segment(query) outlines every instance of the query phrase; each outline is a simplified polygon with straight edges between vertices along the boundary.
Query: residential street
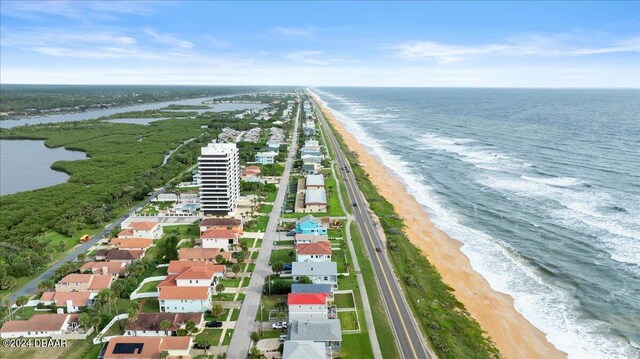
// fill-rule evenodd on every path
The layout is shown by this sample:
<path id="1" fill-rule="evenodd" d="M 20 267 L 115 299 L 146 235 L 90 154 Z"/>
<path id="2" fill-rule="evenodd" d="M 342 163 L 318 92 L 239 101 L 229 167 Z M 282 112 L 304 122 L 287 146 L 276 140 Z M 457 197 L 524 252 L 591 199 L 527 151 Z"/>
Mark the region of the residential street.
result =
<path id="1" fill-rule="evenodd" d="M 273 245 L 273 241 L 276 235 L 276 230 L 280 217 L 281 211 L 285 198 L 289 180 L 289 176 L 293 163 L 293 159 L 297 150 L 299 120 L 301 104 L 295 117 L 296 121 L 293 133 L 292 142 L 286 162 L 284 172 L 279 185 L 278 192 L 271 211 L 262 246 L 255 264 L 255 268 L 248 288 L 230 344 L 227 351 L 227 358 L 234 359 L 244 359 L 246 358 L 251 345 L 250 335 L 255 326 L 255 320 L 258 310 L 266 275 L 270 273 L 269 261 Z"/>

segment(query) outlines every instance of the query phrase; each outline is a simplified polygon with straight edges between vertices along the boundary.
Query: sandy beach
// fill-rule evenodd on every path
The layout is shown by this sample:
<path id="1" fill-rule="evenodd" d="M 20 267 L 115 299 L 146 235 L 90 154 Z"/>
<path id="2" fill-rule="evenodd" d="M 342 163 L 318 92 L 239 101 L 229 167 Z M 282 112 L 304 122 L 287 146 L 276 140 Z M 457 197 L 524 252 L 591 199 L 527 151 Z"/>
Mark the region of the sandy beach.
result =
<path id="1" fill-rule="evenodd" d="M 566 358 L 567 355 L 548 342 L 544 333 L 527 321 L 522 314 L 515 310 L 513 300 L 510 296 L 493 290 L 485 279 L 472 268 L 468 259 L 460 250 L 462 243 L 450 237 L 433 225 L 424 209 L 406 189 L 404 184 L 377 158 L 370 154 L 334 117 L 331 112 L 318 101 L 325 116 L 341 135 L 348 147 L 357 153 L 360 162 L 369 174 L 371 180 L 380 192 L 395 208 L 398 214 L 402 216 L 406 225 L 406 234 L 411 241 L 422 250 L 429 260 L 439 271 L 445 283 L 455 289 L 454 293 L 492 339 L 505 358 Z"/>

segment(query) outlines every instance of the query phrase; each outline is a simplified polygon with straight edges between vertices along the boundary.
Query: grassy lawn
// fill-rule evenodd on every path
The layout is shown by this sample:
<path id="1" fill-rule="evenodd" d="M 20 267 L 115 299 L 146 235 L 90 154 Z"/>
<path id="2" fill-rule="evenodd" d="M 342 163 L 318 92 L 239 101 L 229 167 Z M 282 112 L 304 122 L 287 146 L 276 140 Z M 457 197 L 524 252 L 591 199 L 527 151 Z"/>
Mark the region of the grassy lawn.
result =
<path id="1" fill-rule="evenodd" d="M 241 284 L 241 288 L 244 288 L 249 286 L 250 280 L 251 278 L 250 277 L 246 277 L 246 279 L 245 277 Z"/>
<path id="2" fill-rule="evenodd" d="M 147 298 L 142 300 L 141 299 L 142 305 L 142 309 L 140 310 L 144 313 L 152 313 L 159 312 L 159 303 L 157 299 L 153 299 Z"/>
<path id="3" fill-rule="evenodd" d="M 336 174 L 338 178 L 338 182 L 343 201 L 345 206 L 346 211 L 350 214 L 353 213 L 353 207 L 351 206 L 351 202 L 348 196 L 348 195 L 344 181 L 343 173 L 342 172 L 339 168 L 337 164 L 336 163 L 333 167 Z"/>
<path id="4" fill-rule="evenodd" d="M 155 287 L 162 281 L 153 281 L 145 283 L 139 291 L 140 293 L 144 293 L 157 292 L 157 288 Z"/>
<path id="5" fill-rule="evenodd" d="M 340 201 L 336 184 L 336 182 L 330 171 L 324 171 L 330 175 L 325 177 L 325 187 L 327 194 L 327 204 L 328 208 L 327 212 L 327 216 L 344 216 L 344 213 L 340 205 Z"/>
<path id="6" fill-rule="evenodd" d="M 223 341 L 222 345 L 225 346 L 229 345 L 230 342 L 233 335 L 234 330 L 232 329 L 228 329 L 226 332 L 225 337 L 223 340 Z"/>
<path id="7" fill-rule="evenodd" d="M 268 214 L 273 210 L 273 205 L 261 205 L 258 211 L 259 213 Z"/>
<path id="8" fill-rule="evenodd" d="M 270 192 L 266 194 L 265 202 L 274 202 L 277 194 L 277 192 Z"/>
<path id="9" fill-rule="evenodd" d="M 233 301 L 235 294 L 236 293 L 219 293 L 217 294 L 212 296 L 212 300 L 215 301 Z"/>
<path id="10" fill-rule="evenodd" d="M 285 246 L 290 245 L 288 246 L 293 246 L 295 242 L 294 240 L 282 240 L 275 242 L 280 246 Z"/>
<path id="11" fill-rule="evenodd" d="M 281 261 L 285 263 L 291 263 L 294 259 L 295 261 L 295 251 L 292 249 L 280 249 L 276 250 L 273 250 L 271 253 L 270 262 L 269 260 L 270 265 L 279 262 L 277 261 Z M 293 251 L 294 255 L 292 257 L 291 254 Z"/>
<path id="12" fill-rule="evenodd" d="M 255 220 L 249 221 L 250 225 L 244 227 L 244 231 L 247 232 L 264 232 L 266 229 L 268 221 L 268 216 L 257 216 Z"/>
<path id="13" fill-rule="evenodd" d="M 251 254 L 250 259 L 253 259 L 254 260 L 258 258 L 259 254 L 259 252 L 257 251 L 253 251 Z"/>
<path id="14" fill-rule="evenodd" d="M 340 357 L 343 358 L 357 359 L 364 358 L 373 358 L 373 352 L 370 343 L 368 333 L 364 332 L 356 334 L 347 334 L 343 335 L 343 339 L 341 347 Z M 381 342 L 383 358 L 391 358 L 384 355 L 386 351 Z M 394 337 L 392 336 L 386 340 L 394 341 Z M 378 337 L 379 341 L 382 339 Z"/>
<path id="15" fill-rule="evenodd" d="M 264 239 L 260 238 L 255 242 L 255 244 L 254 248 L 260 248 L 262 246 L 263 240 Z"/>
<path id="16" fill-rule="evenodd" d="M 227 288 L 234 288 L 239 287 L 241 278 L 223 278 L 225 279 L 221 279 L 220 282 L 222 284 Z"/>
<path id="17" fill-rule="evenodd" d="M 332 253 L 332 261 L 336 262 L 337 264 L 337 269 L 338 273 L 344 273 L 346 272 L 345 259 L 345 253 L 341 250 L 334 250 Z"/>
<path id="18" fill-rule="evenodd" d="M 237 321 L 239 317 L 240 311 L 239 309 L 235 308 L 234 308 L 232 312 L 230 320 L 233 321 Z"/>
<path id="19" fill-rule="evenodd" d="M 226 320 L 227 317 L 230 309 L 228 308 L 224 308 L 224 310 L 223 314 L 218 317 L 216 317 L 208 313 L 205 313 L 204 319 L 207 321 L 222 321 Z"/>
<path id="20" fill-rule="evenodd" d="M 338 312 L 338 316 L 341 324 L 342 330 L 357 330 L 359 327 L 357 316 L 355 311 L 348 311 L 346 312 Z"/>
<path id="21" fill-rule="evenodd" d="M 31 318 L 34 314 L 38 313 L 42 313 L 44 314 L 48 313 L 50 314 L 52 312 L 37 312 L 35 311 L 35 307 L 23 307 L 18 309 L 13 312 L 13 319 L 24 320 Z"/>
<path id="22" fill-rule="evenodd" d="M 258 311 L 256 316 L 256 320 L 259 321 L 261 320 L 261 312 L 262 314 L 262 321 L 268 321 L 269 317 L 269 311 L 272 309 L 282 310 L 286 312 L 287 308 L 287 295 L 262 295 L 261 300 L 262 307 Z"/>
<path id="23" fill-rule="evenodd" d="M 107 336 L 122 335 L 124 334 L 124 330 L 127 320 L 128 319 L 123 319 L 114 323 L 107 331 L 104 336 L 107 337 Z"/>
<path id="24" fill-rule="evenodd" d="M 195 337 L 194 342 L 198 342 L 198 339 L 202 339 L 204 338 L 207 342 L 213 346 L 217 346 L 218 343 L 221 335 L 222 335 L 223 329 L 215 328 L 213 329 L 205 329 L 199 334 Z"/>
<path id="25" fill-rule="evenodd" d="M 280 335 L 283 334 L 281 330 L 264 330 L 260 336 L 258 337 L 261 339 L 266 339 L 279 338 Z M 260 333 L 259 330 L 258 333 Z"/>
<path id="26" fill-rule="evenodd" d="M 328 228 L 328 233 L 327 233 L 329 238 L 336 238 L 343 237 L 342 230 L 343 229 L 337 228 L 330 228 L 329 230 Z"/>
<path id="27" fill-rule="evenodd" d="M 355 306 L 353 296 L 351 293 L 342 293 L 340 294 L 335 294 L 334 297 L 334 304 L 339 308 L 354 308 Z"/>
<path id="28" fill-rule="evenodd" d="M 168 267 L 158 267 L 160 268 L 155 268 L 151 276 L 161 276 L 165 275 L 166 277 L 167 273 Z"/>
<path id="29" fill-rule="evenodd" d="M 244 301 L 244 300 L 246 296 L 246 294 L 244 293 L 239 293 L 238 296 L 237 301 L 241 301 L 240 302 Z"/>
<path id="30" fill-rule="evenodd" d="M 254 271 L 255 267 L 255 264 L 253 263 L 249 263 L 246 271 L 250 273 Z"/>

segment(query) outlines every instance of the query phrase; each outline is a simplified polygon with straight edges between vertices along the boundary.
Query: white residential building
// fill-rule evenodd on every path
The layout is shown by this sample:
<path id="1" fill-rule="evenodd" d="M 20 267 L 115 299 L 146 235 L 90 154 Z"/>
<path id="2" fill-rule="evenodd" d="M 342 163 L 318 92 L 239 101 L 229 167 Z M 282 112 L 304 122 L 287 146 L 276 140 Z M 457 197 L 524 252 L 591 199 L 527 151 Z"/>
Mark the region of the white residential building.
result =
<path id="1" fill-rule="evenodd" d="M 288 300 L 289 320 L 300 320 L 323 319 L 327 319 L 328 315 L 327 294 L 323 293 L 289 293 Z"/>
<path id="2" fill-rule="evenodd" d="M 255 162 L 262 164 L 274 164 L 275 162 L 275 158 L 277 155 L 277 153 L 272 151 L 267 151 L 265 152 L 260 152 L 255 155 Z"/>
<path id="3" fill-rule="evenodd" d="M 239 163 L 238 150 L 235 143 L 212 143 L 201 149 L 201 155 L 198 159 L 198 167 L 201 174 L 200 200 L 202 211 L 205 215 L 227 215 L 235 212 L 240 192 L 240 167 Z"/>

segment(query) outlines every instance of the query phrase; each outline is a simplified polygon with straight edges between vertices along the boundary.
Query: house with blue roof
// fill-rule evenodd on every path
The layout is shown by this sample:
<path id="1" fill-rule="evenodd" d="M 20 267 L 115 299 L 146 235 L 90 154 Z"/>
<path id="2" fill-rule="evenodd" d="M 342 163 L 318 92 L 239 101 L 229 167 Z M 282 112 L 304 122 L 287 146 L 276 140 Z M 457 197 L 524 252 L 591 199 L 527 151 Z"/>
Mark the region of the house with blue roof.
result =
<path id="1" fill-rule="evenodd" d="M 311 215 L 306 216 L 299 219 L 296 225 L 296 233 L 300 234 L 321 235 L 327 235 L 328 231 L 327 227 L 321 223 L 320 219 L 317 218 Z"/>

